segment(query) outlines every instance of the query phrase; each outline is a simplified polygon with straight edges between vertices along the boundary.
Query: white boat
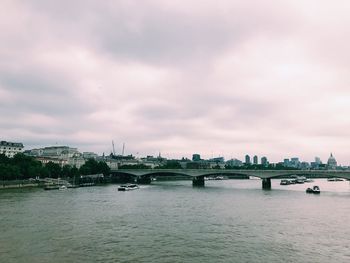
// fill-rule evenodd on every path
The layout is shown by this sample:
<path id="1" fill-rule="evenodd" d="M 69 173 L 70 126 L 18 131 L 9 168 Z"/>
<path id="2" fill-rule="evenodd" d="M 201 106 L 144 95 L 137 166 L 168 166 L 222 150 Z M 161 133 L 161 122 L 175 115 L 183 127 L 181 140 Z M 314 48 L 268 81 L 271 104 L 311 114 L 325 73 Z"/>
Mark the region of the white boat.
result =
<path id="1" fill-rule="evenodd" d="M 118 187 L 118 191 L 127 191 L 139 189 L 139 186 L 135 184 L 124 184 L 126 185 L 121 185 Z"/>
<path id="2" fill-rule="evenodd" d="M 308 177 L 305 181 L 306 183 L 313 182 L 315 181 L 309 178 Z"/>
<path id="3" fill-rule="evenodd" d="M 290 181 L 291 180 L 283 179 L 280 181 L 280 185 L 287 185 L 291 184 Z"/>
<path id="4" fill-rule="evenodd" d="M 67 186 L 65 185 L 61 185 L 59 188 L 59 190 L 66 190 L 67 188 Z"/>

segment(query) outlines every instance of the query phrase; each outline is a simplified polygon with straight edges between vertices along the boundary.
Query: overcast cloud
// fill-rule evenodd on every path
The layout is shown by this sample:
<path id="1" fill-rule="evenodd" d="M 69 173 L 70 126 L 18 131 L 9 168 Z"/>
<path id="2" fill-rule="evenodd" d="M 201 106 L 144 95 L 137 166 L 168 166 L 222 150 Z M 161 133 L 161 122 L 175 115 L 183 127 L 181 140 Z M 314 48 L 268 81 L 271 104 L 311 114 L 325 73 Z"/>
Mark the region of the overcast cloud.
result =
<path id="1" fill-rule="evenodd" d="M 0 140 L 24 142 L 26 149 L 57 144 L 78 147 L 80 151 L 110 152 L 113 139 L 119 152 L 124 141 L 127 153 L 156 155 L 160 151 L 164 157 L 191 157 L 192 152 L 207 157 L 222 155 L 242 159 L 245 154 L 266 156 L 272 161 L 280 161 L 284 157 L 297 157 L 310 162 L 319 155 L 325 162 L 332 151 L 340 164 L 350 165 L 350 51 L 350 30 L 349 1 L 297 0 L 235 1 L 171 0 L 115 1 L 81 0 L 72 1 L 28 0 L 24 1 L 2 0 L 0 6 Z"/>

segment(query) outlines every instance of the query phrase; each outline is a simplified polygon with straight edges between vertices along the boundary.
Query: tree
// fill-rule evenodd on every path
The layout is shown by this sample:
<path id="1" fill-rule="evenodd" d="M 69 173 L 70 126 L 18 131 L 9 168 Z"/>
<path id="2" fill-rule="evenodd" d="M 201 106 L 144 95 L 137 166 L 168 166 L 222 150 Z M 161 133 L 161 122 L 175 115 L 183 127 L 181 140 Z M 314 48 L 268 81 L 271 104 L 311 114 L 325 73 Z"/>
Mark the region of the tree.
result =
<path id="1" fill-rule="evenodd" d="M 4 154 L 0 154 L 0 164 L 9 164 L 10 162 L 8 157 Z"/>
<path id="2" fill-rule="evenodd" d="M 62 172 L 60 165 L 52 162 L 51 161 L 46 164 L 46 168 L 48 169 L 49 175 L 49 176 L 53 178 L 57 178 L 61 176 L 61 172 Z"/>
<path id="3" fill-rule="evenodd" d="M 174 160 L 169 160 L 171 161 L 166 161 L 168 162 L 164 165 L 157 167 L 160 169 L 182 169 L 181 165 L 178 161 Z"/>
<path id="4" fill-rule="evenodd" d="M 71 166 L 69 165 L 64 165 L 62 169 L 62 177 L 66 178 L 67 177 L 71 177 Z"/>
<path id="5" fill-rule="evenodd" d="M 99 162 L 93 159 L 89 159 L 85 164 L 80 167 L 80 173 L 84 175 L 95 174 L 103 173 L 105 175 L 109 174 L 110 170 L 110 169 L 106 163 L 101 161 Z"/>

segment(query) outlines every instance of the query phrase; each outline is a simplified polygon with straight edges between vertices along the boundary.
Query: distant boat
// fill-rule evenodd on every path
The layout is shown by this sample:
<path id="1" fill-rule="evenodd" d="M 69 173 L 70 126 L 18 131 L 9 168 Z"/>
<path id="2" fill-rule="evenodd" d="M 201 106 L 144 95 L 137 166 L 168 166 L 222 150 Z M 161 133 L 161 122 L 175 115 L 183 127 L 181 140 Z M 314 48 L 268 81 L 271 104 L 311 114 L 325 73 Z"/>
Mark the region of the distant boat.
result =
<path id="1" fill-rule="evenodd" d="M 139 189 L 139 186 L 136 184 L 125 184 L 127 185 L 122 185 L 118 187 L 118 191 L 127 191 Z"/>
<path id="2" fill-rule="evenodd" d="M 306 189 L 306 193 L 320 194 L 320 188 L 317 186 L 313 186 L 313 188 L 308 188 Z"/>
<path id="3" fill-rule="evenodd" d="M 310 182 L 314 182 L 315 181 L 309 178 L 308 178 L 304 181 L 308 183 Z"/>
<path id="4" fill-rule="evenodd" d="M 295 178 L 297 184 L 304 184 L 305 180 L 306 182 L 306 177 L 302 176 L 297 176 L 296 179 Z"/>
<path id="5" fill-rule="evenodd" d="M 284 179 L 282 179 L 280 183 L 280 185 L 290 185 L 290 183 L 291 185 L 290 180 Z"/>
<path id="6" fill-rule="evenodd" d="M 79 188 L 79 185 L 75 185 L 69 184 L 66 186 L 69 188 Z"/>
<path id="7" fill-rule="evenodd" d="M 57 185 L 46 185 L 44 188 L 44 190 L 58 190 L 59 188 L 59 186 Z"/>
<path id="8" fill-rule="evenodd" d="M 63 185 L 62 184 L 59 188 L 59 190 L 66 190 L 67 188 L 67 186 Z"/>
<path id="9" fill-rule="evenodd" d="M 333 182 L 338 181 L 345 181 L 341 178 L 328 178 L 327 181 Z"/>
<path id="10" fill-rule="evenodd" d="M 225 176 L 226 177 L 222 176 L 208 176 L 210 177 L 205 177 L 205 180 L 224 180 L 229 179 Z"/>

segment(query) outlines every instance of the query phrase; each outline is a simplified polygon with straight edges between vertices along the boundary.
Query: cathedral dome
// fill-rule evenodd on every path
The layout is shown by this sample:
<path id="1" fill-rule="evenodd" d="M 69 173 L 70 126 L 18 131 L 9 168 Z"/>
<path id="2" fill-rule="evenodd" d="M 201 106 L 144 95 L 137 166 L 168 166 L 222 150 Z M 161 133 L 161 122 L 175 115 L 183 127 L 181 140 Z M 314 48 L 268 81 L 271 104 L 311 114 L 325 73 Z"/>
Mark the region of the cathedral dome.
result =
<path id="1" fill-rule="evenodd" d="M 328 168 L 335 169 L 337 165 L 337 161 L 336 160 L 333 156 L 331 152 L 329 159 L 328 157 L 328 161 L 327 162 Z"/>

